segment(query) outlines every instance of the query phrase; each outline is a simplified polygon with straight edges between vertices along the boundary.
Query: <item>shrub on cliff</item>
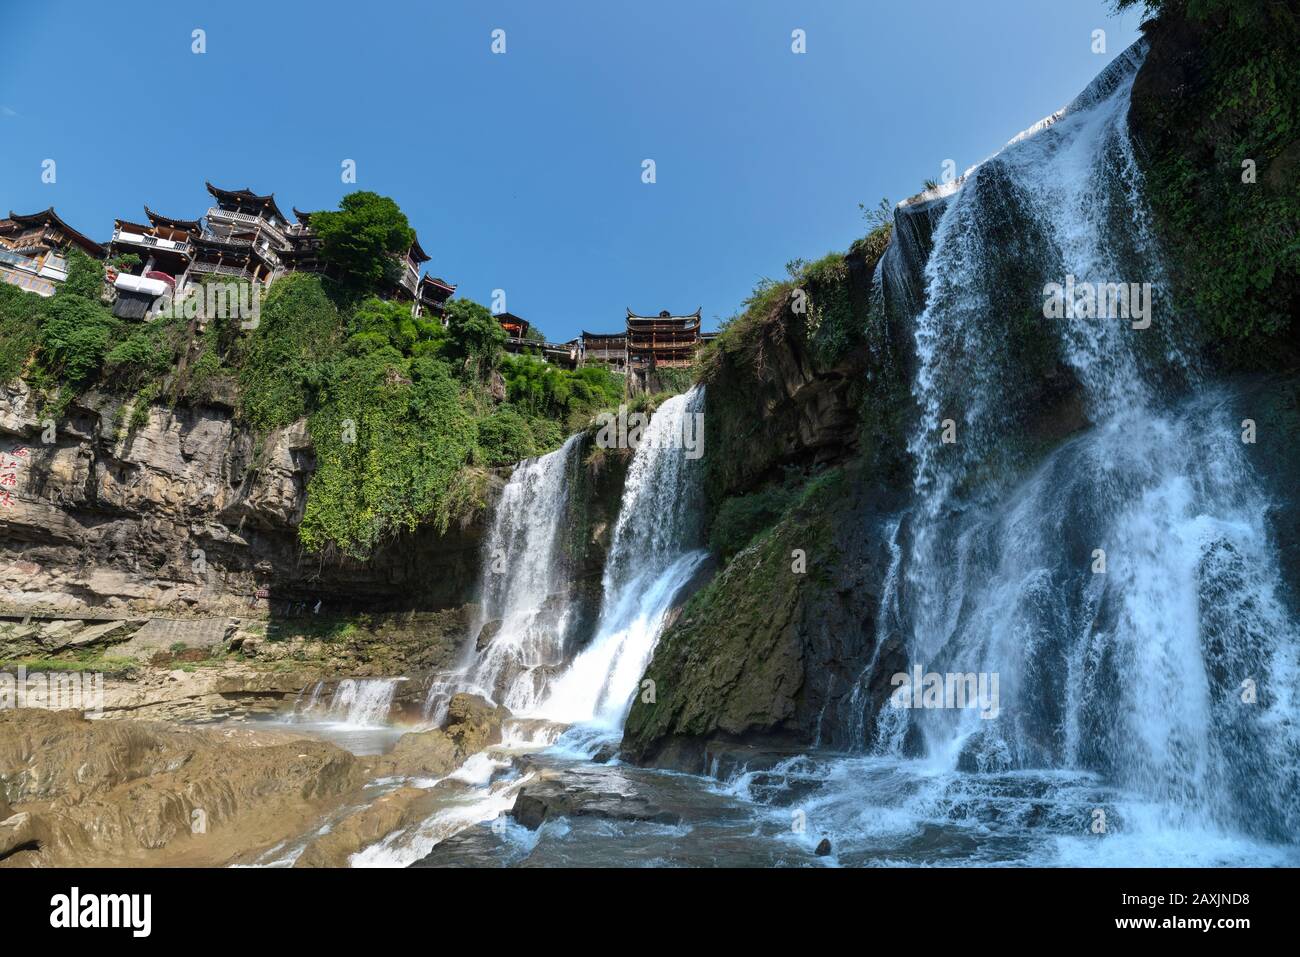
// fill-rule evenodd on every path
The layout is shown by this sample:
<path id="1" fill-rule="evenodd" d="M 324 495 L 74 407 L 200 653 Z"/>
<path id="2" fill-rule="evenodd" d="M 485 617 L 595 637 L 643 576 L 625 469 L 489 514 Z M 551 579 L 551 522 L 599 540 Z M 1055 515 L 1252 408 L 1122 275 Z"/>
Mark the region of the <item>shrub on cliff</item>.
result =
<path id="1" fill-rule="evenodd" d="M 239 374 L 241 413 L 254 425 L 263 429 L 283 427 L 307 413 L 310 394 L 320 380 L 324 363 L 328 360 L 340 336 L 341 324 L 337 308 L 326 294 L 318 277 L 301 273 L 287 275 L 274 283 L 261 306 L 258 326 L 249 334 Z"/>
<path id="2" fill-rule="evenodd" d="M 598 411 L 618 404 L 624 395 L 622 379 L 601 366 L 587 366 L 574 370 L 565 369 L 529 356 L 502 355 L 500 369 L 506 384 L 508 400 L 532 416 L 552 419 L 561 423 L 569 431 L 578 431 Z"/>
<path id="3" fill-rule="evenodd" d="M 38 307 L 41 302 L 39 298 L 9 284 L 0 283 L 0 384 L 7 383 L 19 377 L 23 372 L 38 343 Z"/>
<path id="4" fill-rule="evenodd" d="M 118 338 L 120 323 L 97 301 L 85 298 L 68 290 L 61 290 L 59 294 L 47 301 L 41 310 L 39 338 L 41 362 L 44 368 L 55 379 L 72 386 L 80 385 L 98 370 L 112 342 Z"/>
<path id="5" fill-rule="evenodd" d="M 461 298 L 451 301 L 447 306 L 446 313 L 448 341 L 445 354 L 468 375 L 482 379 L 497 365 L 506 336 L 500 324 L 484 306 L 471 300 Z"/>
<path id="6" fill-rule="evenodd" d="M 533 431 L 527 419 L 511 406 L 503 405 L 478 422 L 478 444 L 484 459 L 483 464 L 490 466 L 508 465 L 537 454 L 537 445 Z"/>
<path id="7" fill-rule="evenodd" d="M 469 461 L 478 436 L 475 420 L 463 401 L 460 387 L 446 363 L 429 357 L 406 358 L 390 346 L 357 354 L 347 354 L 334 363 L 322 388 L 322 403 L 308 420 L 318 463 L 308 488 L 306 509 L 300 528 L 300 540 L 309 551 L 336 550 L 363 559 L 384 539 L 430 520 L 442 531 L 470 503 L 466 501 L 466 480 L 459 474 Z"/>

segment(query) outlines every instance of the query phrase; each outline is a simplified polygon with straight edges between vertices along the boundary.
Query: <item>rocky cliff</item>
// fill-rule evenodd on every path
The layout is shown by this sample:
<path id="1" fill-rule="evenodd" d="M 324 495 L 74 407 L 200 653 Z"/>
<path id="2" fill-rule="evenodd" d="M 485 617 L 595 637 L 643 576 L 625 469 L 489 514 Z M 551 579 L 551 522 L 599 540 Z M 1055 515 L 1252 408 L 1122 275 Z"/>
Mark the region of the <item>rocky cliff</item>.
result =
<path id="1" fill-rule="evenodd" d="M 296 613 L 320 604 L 326 612 L 445 608 L 470 600 L 476 582 L 482 519 L 439 535 L 426 529 L 401 537 L 364 562 L 304 554 L 295 536 L 314 459 L 304 421 L 260 437 L 238 422 L 227 407 L 151 407 L 140 425 L 118 397 L 91 392 L 77 401 L 57 426 L 41 420 L 25 384 L 19 381 L 0 391 L 0 451 L 6 463 L 5 497 L 0 506 L 0 602 L 10 613 L 147 612 L 202 614 Z"/>

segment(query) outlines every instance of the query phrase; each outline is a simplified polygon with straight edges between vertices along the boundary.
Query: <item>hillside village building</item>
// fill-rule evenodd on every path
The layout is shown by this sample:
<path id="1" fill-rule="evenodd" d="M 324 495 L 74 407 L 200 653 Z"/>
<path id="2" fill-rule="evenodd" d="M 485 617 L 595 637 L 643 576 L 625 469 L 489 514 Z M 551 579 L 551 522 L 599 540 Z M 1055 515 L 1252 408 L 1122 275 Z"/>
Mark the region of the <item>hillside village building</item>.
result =
<path id="1" fill-rule="evenodd" d="M 288 272 L 301 271 L 329 275 L 331 270 L 320 255 L 321 243 L 311 227 L 311 213 L 292 208 L 293 221 L 283 213 L 272 194 L 260 195 L 248 188 L 231 190 L 204 183 L 213 201 L 204 216 L 191 220 L 170 218 L 145 206 L 143 220 L 116 219 L 109 243 L 98 243 L 66 224 L 52 208 L 29 215 L 11 214 L 0 222 L 0 280 L 43 296 L 51 296 L 68 275 L 68 251 L 75 248 L 99 260 L 108 259 L 106 300 L 111 299 L 114 314 L 125 319 L 146 319 L 160 303 L 183 298 L 207 277 L 246 280 L 263 289 Z M 579 337 L 564 343 L 544 342 L 531 335 L 528 320 L 507 311 L 496 316 L 506 334 L 506 351 L 537 355 L 546 361 L 572 367 L 590 362 L 606 364 L 615 370 L 689 366 L 702 343 L 713 337 L 700 332 L 700 309 L 689 315 L 637 315 L 628 308 L 624 330 L 606 333 L 583 331 Z M 413 316 L 443 316 L 457 286 L 420 270 L 430 259 L 416 237 L 407 251 L 397 258 L 393 284 L 384 294 L 390 300 L 409 304 Z"/>
<path id="2" fill-rule="evenodd" d="M 583 331 L 579 340 L 579 351 L 583 362 L 601 362 L 619 370 L 653 367 L 682 367 L 692 364 L 699 347 L 715 336 L 701 332 L 701 309 L 687 315 L 673 315 L 667 309 L 654 316 L 645 316 L 634 313 L 628 308 L 625 328 L 622 332 L 596 333 Z"/>
<path id="3" fill-rule="evenodd" d="M 52 208 L 29 215 L 20 215 L 11 211 L 7 219 L 0 219 L 0 280 L 42 296 L 52 296 L 58 284 L 67 278 L 66 251 L 75 247 L 98 259 L 104 259 L 104 247 L 66 224 Z"/>

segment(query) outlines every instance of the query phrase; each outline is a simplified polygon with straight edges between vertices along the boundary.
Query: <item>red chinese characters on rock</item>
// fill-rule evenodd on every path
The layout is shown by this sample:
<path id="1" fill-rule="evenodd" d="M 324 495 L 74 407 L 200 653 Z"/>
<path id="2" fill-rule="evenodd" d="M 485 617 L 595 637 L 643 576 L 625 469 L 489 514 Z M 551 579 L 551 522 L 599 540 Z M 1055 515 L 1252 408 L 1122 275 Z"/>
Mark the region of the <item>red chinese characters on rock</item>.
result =
<path id="1" fill-rule="evenodd" d="M 29 450 L 25 447 L 20 447 L 8 453 L 0 453 L 0 508 L 9 509 L 13 508 L 13 499 L 11 489 L 17 486 L 18 471 L 30 454 Z"/>

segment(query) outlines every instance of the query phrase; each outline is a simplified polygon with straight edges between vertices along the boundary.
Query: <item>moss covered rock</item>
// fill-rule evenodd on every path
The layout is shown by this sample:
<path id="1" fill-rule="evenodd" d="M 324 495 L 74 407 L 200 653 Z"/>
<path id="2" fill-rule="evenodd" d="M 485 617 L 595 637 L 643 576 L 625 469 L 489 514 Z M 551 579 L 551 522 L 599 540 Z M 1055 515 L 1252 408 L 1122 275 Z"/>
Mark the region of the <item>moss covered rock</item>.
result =
<path id="1" fill-rule="evenodd" d="M 654 702 L 648 702 L 644 693 L 636 699 L 625 727 L 624 750 L 632 760 L 697 772 L 705 770 L 707 753 L 717 742 L 779 748 L 812 743 L 822 732 L 849 725 L 842 718 L 853 704 L 856 681 L 879 636 L 876 616 L 889 559 L 887 537 L 888 515 L 898 499 L 870 480 L 869 471 L 856 467 L 831 471 L 813 482 L 773 528 L 761 535 L 691 599 L 660 640 L 645 677 L 654 681 Z M 889 663 L 902 653 L 896 636 L 886 636 L 880 660 Z"/>

